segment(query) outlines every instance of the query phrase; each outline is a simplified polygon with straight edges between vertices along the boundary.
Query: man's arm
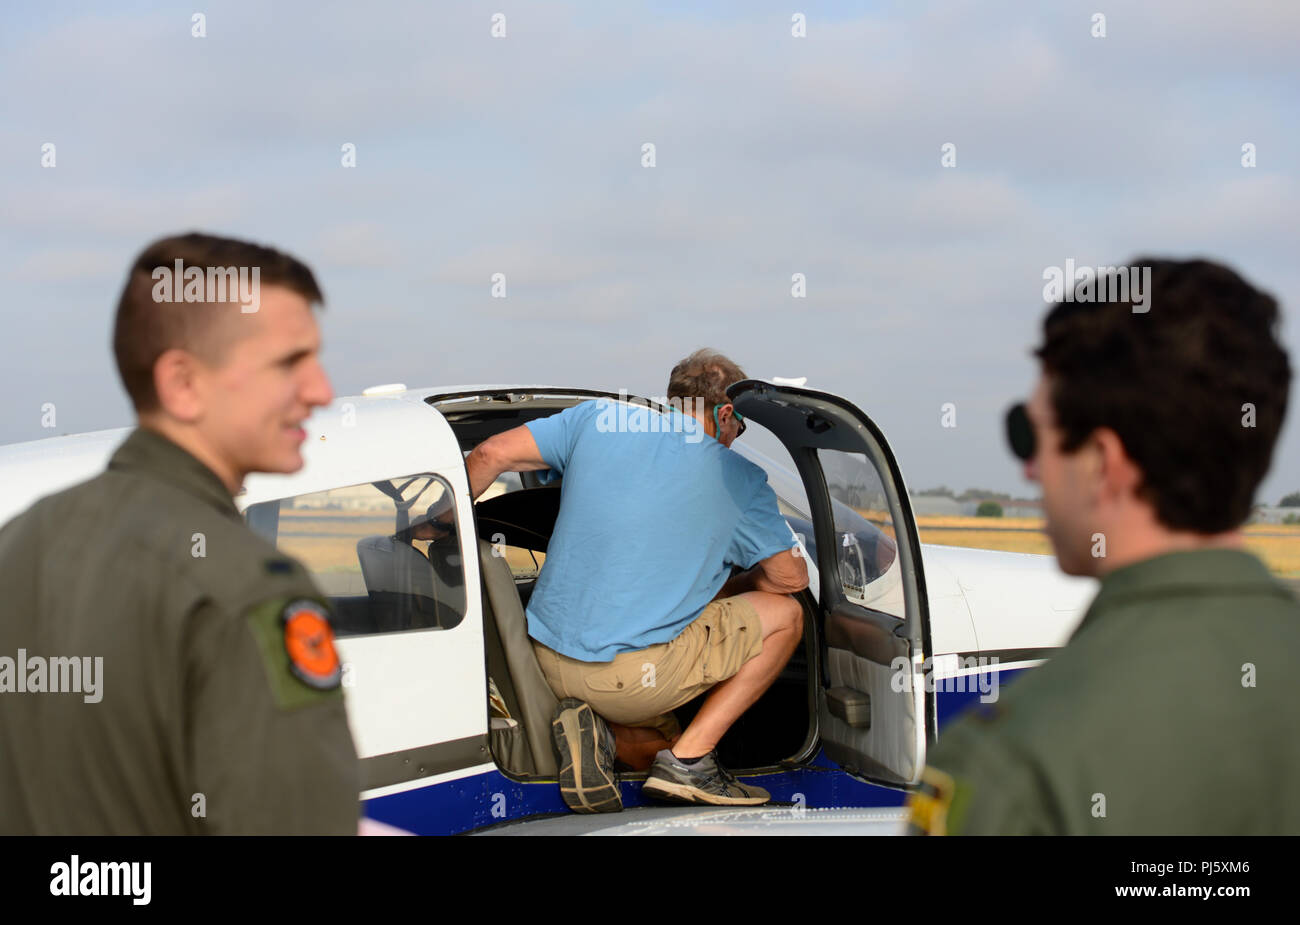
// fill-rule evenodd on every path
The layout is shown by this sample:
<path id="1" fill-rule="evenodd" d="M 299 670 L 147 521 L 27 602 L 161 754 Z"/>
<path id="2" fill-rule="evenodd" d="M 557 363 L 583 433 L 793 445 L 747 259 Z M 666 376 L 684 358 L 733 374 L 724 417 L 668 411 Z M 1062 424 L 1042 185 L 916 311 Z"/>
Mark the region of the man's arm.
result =
<path id="1" fill-rule="evenodd" d="M 1061 826 L 1062 814 L 1043 787 L 1044 775 L 1029 752 L 1012 748 L 999 732 L 1001 725 L 997 718 L 985 719 L 984 712 L 997 713 L 997 705 L 976 704 L 958 721 L 944 729 L 940 741 L 929 753 L 920 786 L 908 798 L 911 834 L 980 835 L 1060 835 L 1069 833 Z"/>
<path id="2" fill-rule="evenodd" d="M 292 673 L 281 616 L 288 610 L 285 599 L 271 599 L 240 615 L 227 614 L 208 602 L 190 617 L 186 693 L 193 804 L 177 808 L 195 818 L 198 831 L 210 834 L 356 834 L 360 812 L 361 774 L 338 682 L 327 688 L 314 688 Z"/>
<path id="3" fill-rule="evenodd" d="M 505 471 L 533 471 L 551 468 L 543 459 L 534 437 L 525 424 L 496 435 L 480 443 L 467 457 L 466 462 L 472 498 L 477 499 Z"/>
<path id="4" fill-rule="evenodd" d="M 780 594 L 794 594 L 808 587 L 809 579 L 806 562 L 802 557 L 795 556 L 792 550 L 785 550 L 760 561 L 751 568 L 734 576 L 726 582 L 716 597 L 728 597 L 750 591 L 763 591 Z"/>

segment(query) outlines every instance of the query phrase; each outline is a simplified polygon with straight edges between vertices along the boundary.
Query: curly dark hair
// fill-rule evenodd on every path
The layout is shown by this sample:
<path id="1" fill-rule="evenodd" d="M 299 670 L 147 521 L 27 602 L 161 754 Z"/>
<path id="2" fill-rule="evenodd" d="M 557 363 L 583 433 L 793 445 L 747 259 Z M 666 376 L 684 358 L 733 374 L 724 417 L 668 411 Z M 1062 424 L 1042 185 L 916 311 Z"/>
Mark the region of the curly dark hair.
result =
<path id="1" fill-rule="evenodd" d="M 1139 257 L 1129 262 L 1130 267 L 1151 269 L 1146 312 L 1133 312 L 1131 301 L 1057 303 L 1044 318 L 1044 343 L 1035 351 L 1051 381 L 1051 401 L 1063 435 L 1061 450 L 1073 453 L 1097 427 L 1113 428 L 1144 477 L 1138 494 L 1153 506 L 1157 519 L 1168 528 L 1215 534 L 1238 526 L 1248 517 L 1256 489 L 1267 471 L 1287 407 L 1291 371 L 1288 355 L 1278 340 L 1279 306 L 1272 296 L 1254 288 L 1228 267 L 1202 259 L 1184 261 Z"/>

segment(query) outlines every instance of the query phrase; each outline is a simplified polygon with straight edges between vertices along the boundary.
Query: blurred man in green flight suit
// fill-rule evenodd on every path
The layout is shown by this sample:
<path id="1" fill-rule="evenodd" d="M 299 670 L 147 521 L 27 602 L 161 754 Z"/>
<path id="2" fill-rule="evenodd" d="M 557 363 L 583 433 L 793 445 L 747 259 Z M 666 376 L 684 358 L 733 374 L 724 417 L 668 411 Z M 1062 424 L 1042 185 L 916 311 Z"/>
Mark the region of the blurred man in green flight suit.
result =
<path id="1" fill-rule="evenodd" d="M 931 834 L 1300 834 L 1300 710 L 1292 693 L 1300 651 L 1300 605 L 1244 547 L 1241 529 L 1269 464 L 1287 406 L 1291 369 L 1277 335 L 1279 306 L 1231 270 L 1215 263 L 1137 258 L 1119 273 L 1150 269 L 1144 306 L 1135 298 L 1060 301 L 1044 321 L 1040 378 L 1029 402 L 1008 412 L 1008 437 L 1029 478 L 1040 483 L 1049 536 L 1063 572 L 1101 578 L 1100 590 L 1065 649 L 1006 688 L 998 702 L 976 706 L 943 732 L 910 803 L 912 831 Z M 1109 293 L 1128 291 L 1117 274 L 1107 279 Z"/>
<path id="2" fill-rule="evenodd" d="M 233 499 L 249 472 L 294 472 L 302 466 L 303 420 L 333 396 L 319 359 L 320 337 L 311 306 L 323 300 L 310 269 L 290 256 L 245 242 L 194 234 L 157 241 L 135 259 L 119 302 L 114 333 L 116 365 L 138 415 L 138 426 L 113 455 L 104 474 L 40 500 L 0 530 L 0 834 L 357 833 L 360 777 L 340 688 L 341 665 L 333 645 L 329 606 L 305 569 L 246 528 Z"/>

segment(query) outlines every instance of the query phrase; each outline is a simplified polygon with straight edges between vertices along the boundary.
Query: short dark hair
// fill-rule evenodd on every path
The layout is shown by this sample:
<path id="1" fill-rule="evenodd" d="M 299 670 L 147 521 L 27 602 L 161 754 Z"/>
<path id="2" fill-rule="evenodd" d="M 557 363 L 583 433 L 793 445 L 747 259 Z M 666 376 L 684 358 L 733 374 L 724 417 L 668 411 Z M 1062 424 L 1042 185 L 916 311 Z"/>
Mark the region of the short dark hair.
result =
<path id="1" fill-rule="evenodd" d="M 149 245 L 132 263 L 117 308 L 112 345 L 120 378 L 137 412 L 154 410 L 159 405 L 153 382 L 153 369 L 159 357 L 169 349 L 182 348 L 218 363 L 240 329 L 234 324 L 217 324 L 226 315 L 242 312 L 234 292 L 225 301 L 199 302 L 160 301 L 154 297 L 155 270 L 164 267 L 171 273 L 179 260 L 183 269 L 197 267 L 206 273 L 209 268 L 258 268 L 259 285 L 284 287 L 302 296 L 311 304 L 323 304 L 323 296 L 310 269 L 296 258 L 267 247 L 243 241 L 197 233 L 163 238 Z"/>
<path id="2" fill-rule="evenodd" d="M 1144 477 L 1139 493 L 1165 527 L 1211 534 L 1235 528 L 1248 517 L 1256 489 L 1267 471 L 1287 407 L 1291 370 L 1287 353 L 1278 340 L 1279 306 L 1272 296 L 1255 288 L 1226 266 L 1200 259 L 1183 261 L 1137 257 L 1128 266 L 1151 269 L 1144 313 L 1132 311 L 1133 301 L 1059 302 L 1044 317 L 1044 343 L 1035 351 L 1052 383 L 1050 396 L 1066 453 L 1076 451 L 1097 427 L 1113 428 Z"/>
<path id="3" fill-rule="evenodd" d="M 746 378 L 744 371 L 727 357 L 709 348 L 701 348 L 678 363 L 671 371 L 666 395 L 670 399 L 704 400 L 710 407 L 730 402 L 725 390 L 731 384 Z"/>

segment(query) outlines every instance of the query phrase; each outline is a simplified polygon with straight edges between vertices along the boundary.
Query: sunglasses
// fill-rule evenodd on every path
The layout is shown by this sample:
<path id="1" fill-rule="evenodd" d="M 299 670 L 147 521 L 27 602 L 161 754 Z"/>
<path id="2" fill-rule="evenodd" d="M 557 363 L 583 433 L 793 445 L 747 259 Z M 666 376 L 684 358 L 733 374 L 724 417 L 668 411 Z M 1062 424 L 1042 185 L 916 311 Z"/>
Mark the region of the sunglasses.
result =
<path id="1" fill-rule="evenodd" d="M 1034 458 L 1036 451 L 1036 441 L 1035 432 L 1026 410 L 1025 403 L 1017 403 L 1006 412 L 1006 432 L 1008 441 L 1013 454 L 1022 461 L 1029 462 Z"/>
<path id="2" fill-rule="evenodd" d="M 739 429 L 737 433 L 737 439 L 746 431 L 746 424 L 743 416 L 736 412 L 733 405 L 733 416 L 739 425 Z M 718 417 L 718 409 L 730 403 L 722 403 L 714 406 L 713 413 L 715 428 L 715 433 L 721 433 Z"/>

